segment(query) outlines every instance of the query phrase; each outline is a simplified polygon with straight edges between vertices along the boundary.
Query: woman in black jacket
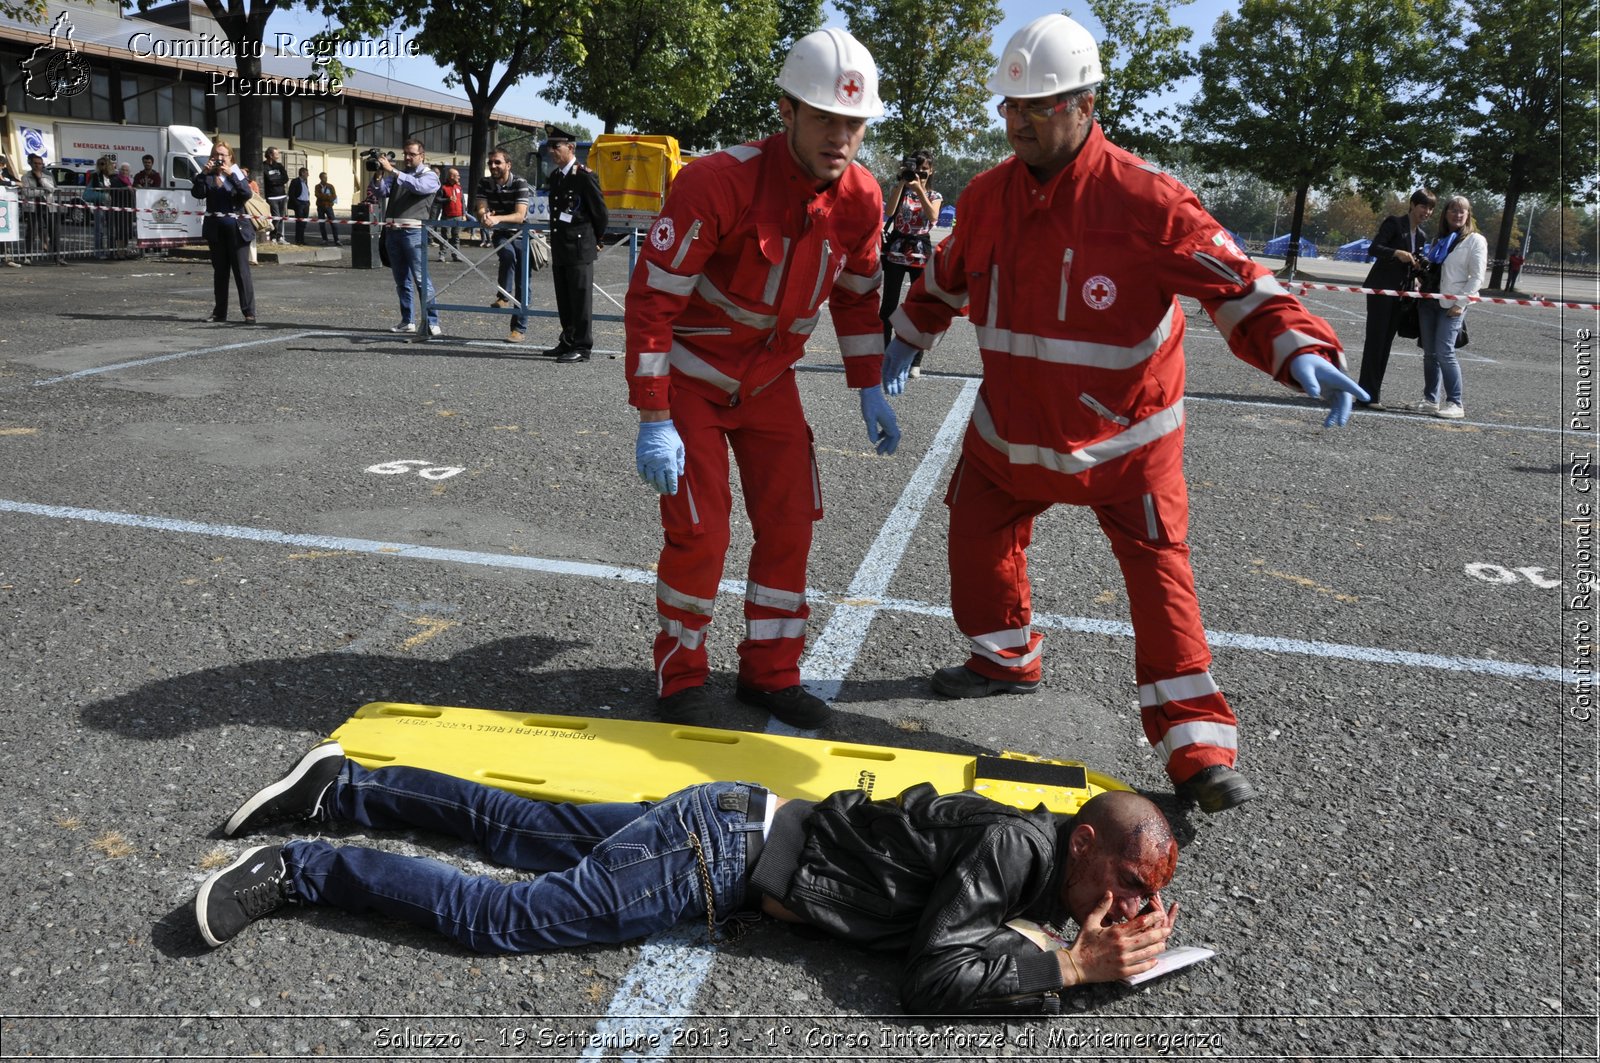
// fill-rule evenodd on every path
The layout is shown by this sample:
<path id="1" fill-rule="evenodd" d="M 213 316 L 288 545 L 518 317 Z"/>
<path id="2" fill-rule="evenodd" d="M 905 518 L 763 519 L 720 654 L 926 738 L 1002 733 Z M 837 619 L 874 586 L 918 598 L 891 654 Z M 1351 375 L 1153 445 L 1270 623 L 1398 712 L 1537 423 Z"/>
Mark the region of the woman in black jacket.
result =
<path id="1" fill-rule="evenodd" d="M 221 322 L 226 320 L 230 271 L 238 289 L 241 311 L 246 324 L 256 322 L 253 287 L 249 261 L 249 249 L 255 235 L 253 225 L 244 208 L 252 194 L 247 178 L 234 162 L 232 148 L 220 140 L 214 145 L 207 168 L 194 179 L 192 194 L 206 203 L 202 232 L 209 248 L 214 278 L 215 308 L 206 321 Z"/>

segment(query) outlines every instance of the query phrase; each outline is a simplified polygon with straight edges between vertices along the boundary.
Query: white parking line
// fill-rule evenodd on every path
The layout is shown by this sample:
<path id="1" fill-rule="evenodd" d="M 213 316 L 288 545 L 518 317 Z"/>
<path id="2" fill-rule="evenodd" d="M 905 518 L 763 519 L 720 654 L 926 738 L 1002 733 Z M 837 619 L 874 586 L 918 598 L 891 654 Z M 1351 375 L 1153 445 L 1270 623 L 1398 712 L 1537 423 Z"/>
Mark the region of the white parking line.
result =
<path id="1" fill-rule="evenodd" d="M 276 334 L 241 342 L 196 349 L 84 369 L 52 378 L 37 380 L 26 386 L 42 387 L 108 373 L 136 368 L 201 355 L 311 337 L 330 337 L 352 335 L 349 333 L 315 330 L 284 334 Z"/>
<path id="2" fill-rule="evenodd" d="M 435 561 L 622 582 L 653 587 L 658 579 L 652 571 L 589 563 L 415 545 L 404 543 L 333 536 L 290 533 L 246 526 L 214 524 L 154 516 L 0 499 L 0 511 L 54 519 L 347 552 L 424 561 Z M 1207 629 L 1206 634 L 1212 644 L 1271 653 L 1400 664 L 1411 667 L 1566 683 L 1577 681 L 1576 672 L 1550 666 L 1521 664 L 1501 660 L 1448 656 Z M 1035 625 L 1106 635 L 1132 637 L 1130 625 L 1101 618 L 1035 615 Z M 880 610 L 950 619 L 949 606 L 887 597 L 876 603 Z M 840 604 L 862 604 L 846 594 L 808 588 L 808 598 Z M 726 580 L 719 585 L 719 593 L 743 598 L 744 583 Z"/>

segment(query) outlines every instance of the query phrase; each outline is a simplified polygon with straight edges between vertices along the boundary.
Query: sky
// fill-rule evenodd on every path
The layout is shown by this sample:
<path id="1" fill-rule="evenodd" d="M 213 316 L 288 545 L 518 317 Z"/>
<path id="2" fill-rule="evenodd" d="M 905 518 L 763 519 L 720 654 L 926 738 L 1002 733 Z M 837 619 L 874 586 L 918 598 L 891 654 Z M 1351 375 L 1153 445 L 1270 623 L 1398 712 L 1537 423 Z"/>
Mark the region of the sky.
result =
<path id="1" fill-rule="evenodd" d="M 1103 32 L 1092 16 L 1087 3 L 1077 0 L 1063 4 L 1058 0 L 1001 0 L 1004 18 L 994 32 L 994 51 L 998 51 L 1013 33 L 1041 14 L 1063 11 L 1086 25 L 1098 39 Z M 528 78 L 509 89 L 497 110 L 538 121 L 560 122 L 572 116 L 560 106 L 546 101 L 537 95 L 544 85 L 543 79 Z M 444 87 L 442 80 L 444 72 L 428 58 L 387 61 L 360 61 L 350 64 L 416 85 L 451 93 L 466 102 L 463 91 Z M 1195 0 L 1172 11 L 1174 22 L 1194 29 L 1191 49 L 1208 40 L 1217 16 L 1237 9 L 1237 0 Z M 290 32 L 306 38 L 324 28 L 324 19 L 301 8 L 274 13 L 267 32 Z M 824 25 L 845 27 L 845 19 L 829 4 L 824 5 Z M 592 114 L 580 113 L 576 119 L 594 133 L 601 132 L 602 124 Z"/>

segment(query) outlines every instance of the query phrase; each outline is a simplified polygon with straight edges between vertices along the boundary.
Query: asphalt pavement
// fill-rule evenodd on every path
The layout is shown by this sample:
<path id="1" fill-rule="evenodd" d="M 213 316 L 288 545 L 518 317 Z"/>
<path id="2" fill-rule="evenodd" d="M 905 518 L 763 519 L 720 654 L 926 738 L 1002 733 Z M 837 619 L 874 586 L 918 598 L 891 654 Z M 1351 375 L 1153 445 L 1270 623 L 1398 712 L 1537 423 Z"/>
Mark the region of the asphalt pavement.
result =
<path id="1" fill-rule="evenodd" d="M 1592 702 L 1593 477 L 1578 459 L 1595 451 L 1584 335 L 1595 313 L 1489 305 L 1471 309 L 1464 421 L 1360 410 L 1345 430 L 1324 430 L 1318 406 L 1232 357 L 1205 313 L 1187 303 L 1189 538 L 1217 677 L 1241 719 L 1241 762 L 1263 797 L 1215 818 L 1173 808 L 1185 846 L 1169 897 L 1182 903 L 1175 943 L 1215 948 L 1215 959 L 1146 985 L 1071 992 L 1053 1022 L 978 1022 L 898 1013 L 898 962 L 768 921 L 733 944 L 710 946 L 700 925 L 632 944 L 530 956 L 481 956 L 401 924 L 324 910 L 282 912 L 214 951 L 198 939 L 188 905 L 205 875 L 257 840 L 220 840 L 215 830 L 237 803 L 370 700 L 650 720 L 656 497 L 634 474 L 620 322 L 598 321 L 593 363 L 554 365 L 555 318 L 534 318 L 526 344 L 506 344 L 504 316 L 445 312 L 441 339 L 416 343 L 386 331 L 399 317 L 389 274 L 330 262 L 257 268 L 258 325 L 206 324 L 212 282 L 207 264 L 146 260 L 0 270 L 0 624 L 6 921 L 0 929 L 0 1057 L 676 1058 L 1592 1058 L 1596 1045 L 1596 738 Z M 872 453 L 825 315 L 799 379 L 815 435 L 826 514 L 815 539 L 807 680 L 840 710 L 828 737 L 960 753 L 1006 750 L 1075 759 L 1158 794 L 1168 785 L 1140 731 L 1124 584 L 1091 513 L 1059 506 L 1040 519 L 1030 559 L 1037 626 L 1045 631 L 1045 682 L 1038 695 L 953 703 L 930 694 L 927 674 L 965 656 L 949 616 L 942 497 L 980 366 L 972 330 L 960 322 L 895 405 L 906 437 L 893 459 Z M 733 649 L 749 525 L 738 513 L 711 646 L 720 726 L 763 730 L 769 721 L 733 701 Z M 1365 316 L 1362 296 L 1313 290 L 1304 300 L 1335 325 L 1357 365 Z M 492 873 L 471 851 L 426 835 L 383 835 L 371 843 Z M 1420 353 L 1398 340 L 1384 393 L 1389 404 L 1421 397 Z M 488 281 L 435 262 L 448 302 L 488 303 Z M 603 255 L 596 281 L 621 302 L 626 249 Z"/>

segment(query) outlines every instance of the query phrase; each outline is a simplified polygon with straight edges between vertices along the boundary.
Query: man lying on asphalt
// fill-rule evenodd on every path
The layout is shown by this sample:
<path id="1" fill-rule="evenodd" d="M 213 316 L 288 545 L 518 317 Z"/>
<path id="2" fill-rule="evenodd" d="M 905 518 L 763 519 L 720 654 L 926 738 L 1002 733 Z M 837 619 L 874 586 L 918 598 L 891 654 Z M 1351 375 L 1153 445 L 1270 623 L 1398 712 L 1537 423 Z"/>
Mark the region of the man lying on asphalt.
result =
<path id="1" fill-rule="evenodd" d="M 254 920 L 288 904 L 325 905 L 386 915 L 437 931 L 476 951 L 515 952 L 626 941 L 703 917 L 714 938 L 730 937 L 763 912 L 778 920 L 811 924 L 840 939 L 908 956 L 899 996 L 909 1013 L 1056 1012 L 1063 988 L 1121 978 L 1153 968 L 1171 933 L 1179 906 L 1165 907 L 1159 892 L 1172 881 L 1179 849 L 1162 813 L 1145 798 L 1124 791 L 1097 794 L 1071 819 L 1013 808 L 969 792 L 941 795 L 924 783 L 893 799 L 873 801 L 860 791 L 841 791 L 817 802 L 783 799 L 754 784 L 723 782 L 694 785 L 657 802 L 569 804 L 532 800 L 456 777 L 401 765 L 366 770 L 331 740 L 309 751 L 284 777 L 253 795 L 223 825 L 228 837 L 293 818 L 379 829 L 422 828 L 476 843 L 495 863 L 540 874 L 509 882 L 467 874 L 438 861 L 313 839 L 253 847 L 202 884 L 194 904 L 200 934 L 216 947 Z M 1068 916 L 1081 927 L 1069 949 L 1045 952 L 1005 924 L 1021 917 L 1049 927 L 1064 927 Z"/>

